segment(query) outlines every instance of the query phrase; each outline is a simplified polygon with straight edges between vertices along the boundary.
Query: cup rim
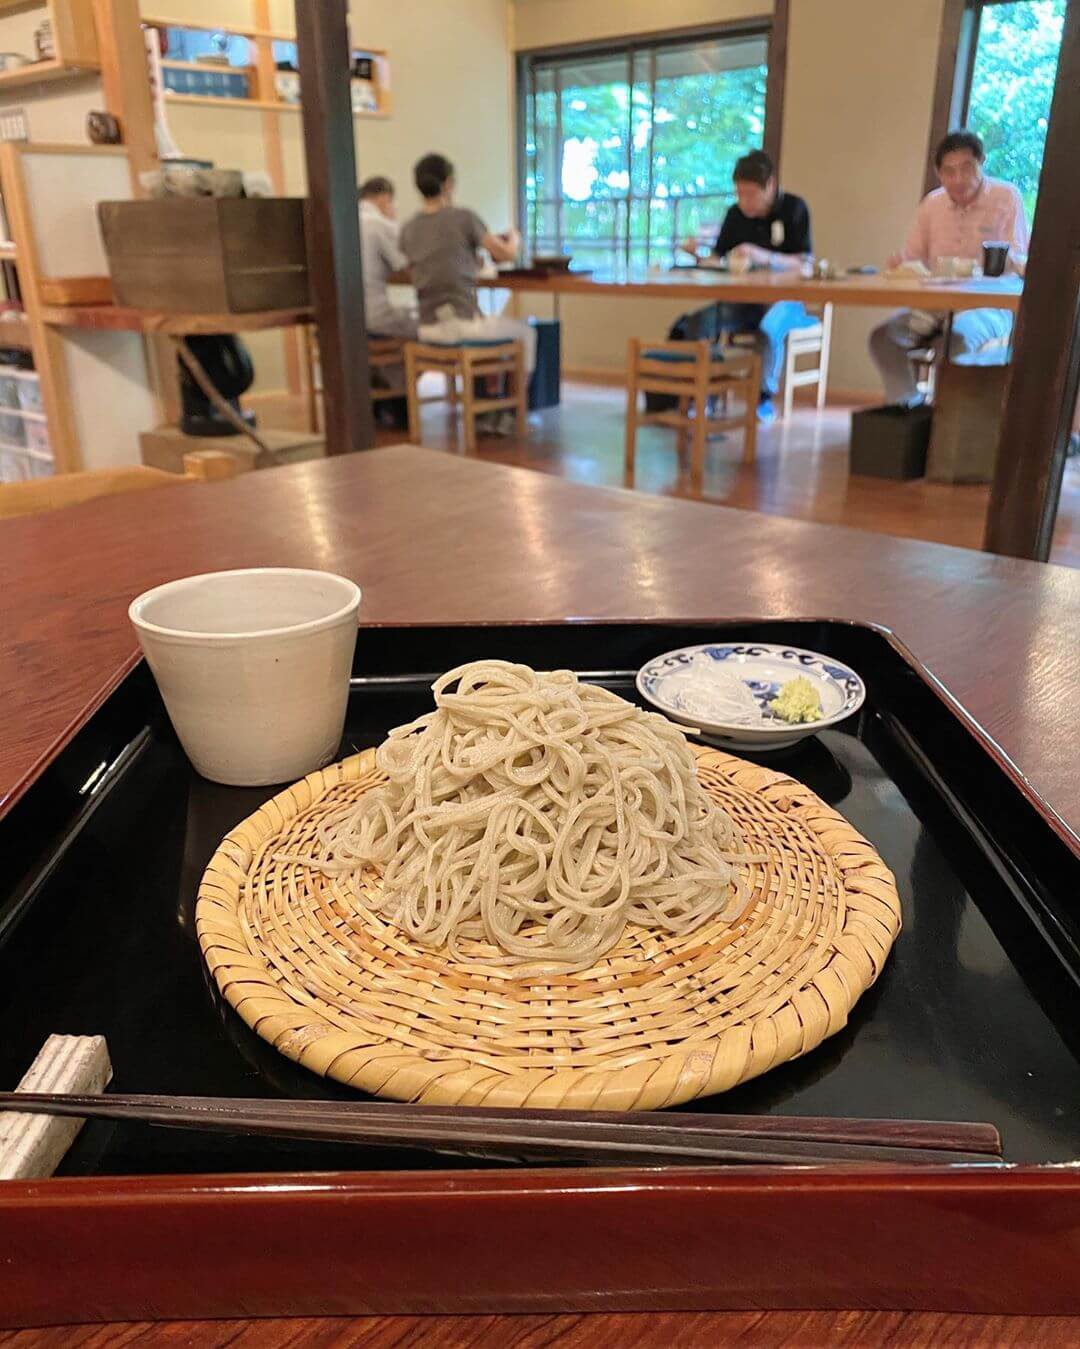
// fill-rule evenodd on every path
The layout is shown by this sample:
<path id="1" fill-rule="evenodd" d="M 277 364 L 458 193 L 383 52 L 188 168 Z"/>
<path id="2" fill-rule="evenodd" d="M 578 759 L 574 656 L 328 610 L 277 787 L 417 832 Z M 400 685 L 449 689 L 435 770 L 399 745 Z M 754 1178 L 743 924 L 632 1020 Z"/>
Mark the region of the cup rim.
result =
<path id="1" fill-rule="evenodd" d="M 318 569 L 279 567 L 257 567 L 218 570 L 180 578 L 154 587 L 138 595 L 128 606 L 128 616 L 136 630 L 151 633 L 161 637 L 212 643 L 234 642 L 275 636 L 313 633 L 338 623 L 350 613 L 358 610 L 362 595 L 361 587 L 350 579 L 339 574 Z M 331 579 L 347 588 L 348 598 L 343 605 L 324 616 L 302 622 L 239 632 L 209 632 L 157 624 L 141 616 L 141 609 L 163 595 L 194 587 L 212 578 L 255 576 L 311 576 Z"/>

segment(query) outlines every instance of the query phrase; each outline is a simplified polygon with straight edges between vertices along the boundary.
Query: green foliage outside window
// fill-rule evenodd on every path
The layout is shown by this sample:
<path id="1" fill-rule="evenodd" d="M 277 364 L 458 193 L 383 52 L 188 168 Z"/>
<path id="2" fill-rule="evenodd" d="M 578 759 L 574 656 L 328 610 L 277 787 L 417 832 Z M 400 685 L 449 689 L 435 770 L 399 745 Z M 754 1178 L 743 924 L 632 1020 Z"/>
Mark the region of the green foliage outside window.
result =
<path id="1" fill-rule="evenodd" d="M 526 232 L 534 251 L 542 254 L 560 247 L 584 266 L 671 264 L 678 240 L 717 228 L 733 197 L 731 172 L 736 158 L 762 143 L 766 83 L 765 38 L 744 39 L 736 53 L 714 41 L 653 54 L 647 51 L 565 61 L 559 73 L 549 66 L 534 72 L 526 120 Z"/>
<path id="2" fill-rule="evenodd" d="M 982 136 L 987 148 L 987 173 L 1013 183 L 1022 194 L 1030 223 L 1033 215 L 1064 21 L 1066 0 L 1013 0 L 1009 3 L 987 4 L 981 10 L 978 42 L 970 96 L 968 125 Z"/>

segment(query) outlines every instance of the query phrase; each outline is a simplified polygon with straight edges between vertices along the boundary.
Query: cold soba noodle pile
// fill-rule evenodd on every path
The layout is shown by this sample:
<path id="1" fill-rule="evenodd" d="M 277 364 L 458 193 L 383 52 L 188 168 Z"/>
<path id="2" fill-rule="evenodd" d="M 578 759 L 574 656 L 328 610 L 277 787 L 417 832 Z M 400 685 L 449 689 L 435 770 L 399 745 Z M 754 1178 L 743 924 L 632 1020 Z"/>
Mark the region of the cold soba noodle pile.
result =
<path id="1" fill-rule="evenodd" d="M 461 956 L 461 939 L 487 939 L 517 962 L 555 962 L 585 969 L 615 945 L 628 923 L 684 934 L 716 914 L 741 911 L 743 886 L 734 869 L 744 845 L 730 817 L 711 801 L 697 780 L 693 753 L 679 728 L 564 670 L 542 674 L 522 665 L 486 660 L 451 670 L 432 685 L 437 710 L 393 731 L 377 751 L 377 764 L 390 780 L 324 820 L 319 829 L 319 856 L 296 859 L 342 879 L 351 896 L 422 944 Z M 368 865 L 382 873 L 382 887 L 356 888 L 360 873 Z"/>

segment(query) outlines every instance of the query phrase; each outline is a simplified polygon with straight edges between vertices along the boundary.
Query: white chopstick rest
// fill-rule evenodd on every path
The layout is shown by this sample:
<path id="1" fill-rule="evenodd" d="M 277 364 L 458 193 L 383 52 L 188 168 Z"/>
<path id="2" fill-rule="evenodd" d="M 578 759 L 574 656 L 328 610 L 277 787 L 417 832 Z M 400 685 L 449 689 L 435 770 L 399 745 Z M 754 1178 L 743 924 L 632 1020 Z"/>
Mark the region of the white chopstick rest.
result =
<path id="1" fill-rule="evenodd" d="M 18 1085 L 17 1091 L 74 1094 L 99 1094 L 113 1077 L 105 1038 L 101 1036 L 69 1036 L 52 1034 Z M 83 1125 L 83 1119 L 13 1113 L 0 1116 L 0 1180 L 45 1178 L 52 1175 Z"/>

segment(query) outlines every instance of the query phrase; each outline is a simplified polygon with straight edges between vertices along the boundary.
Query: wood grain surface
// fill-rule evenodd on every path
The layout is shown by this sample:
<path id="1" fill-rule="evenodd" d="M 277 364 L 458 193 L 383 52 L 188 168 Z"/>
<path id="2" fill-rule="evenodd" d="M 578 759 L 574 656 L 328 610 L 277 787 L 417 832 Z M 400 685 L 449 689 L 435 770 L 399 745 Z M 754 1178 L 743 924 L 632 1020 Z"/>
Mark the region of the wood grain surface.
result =
<path id="1" fill-rule="evenodd" d="M 297 30 L 297 63 L 303 91 L 302 122 L 306 180 L 305 229 L 311 299 L 318 333 L 323 421 L 328 456 L 372 448 L 375 444 L 356 192 L 358 179 L 350 92 L 348 18 L 348 0 L 324 0 L 321 4 L 295 6 Z"/>
<path id="2" fill-rule="evenodd" d="M 547 476 L 406 446 L 244 476 L 233 482 L 105 499 L 49 515 L 0 523 L 0 554 L 9 583 L 0 590 L 0 684 L 6 729 L 0 749 L 0 792 L 9 802 L 34 769 L 106 693 L 135 655 L 125 606 L 140 589 L 189 572 L 238 565 L 303 565 L 343 571 L 364 586 L 362 617 L 368 623 L 540 620 L 565 617 L 656 618 L 839 616 L 883 622 L 898 632 L 1073 827 L 1080 824 L 1071 696 L 1080 662 L 1080 573 L 950 548 L 609 489 L 588 488 Z M 0 1339 L 0 1344 L 433 1344 L 918 1344 L 1075 1344 L 1080 1327 L 1068 1320 L 894 1313 L 756 1313 L 364 1319 L 143 1324 L 25 1332 Z M 1075 1230 L 1074 1198 L 1063 1176 L 1017 1177 L 1000 1197 L 954 1177 L 909 1189 L 890 1211 L 890 1223 L 915 1222 L 958 1280 L 953 1306 L 1073 1308 L 1068 1231 Z M 46 1213 L 32 1195 L 20 1200 L 18 1248 L 24 1256 L 18 1299 L 40 1311 L 21 1320 L 42 1323 L 63 1304 L 93 1315 L 95 1293 L 73 1261 L 58 1304 L 56 1278 L 30 1256 L 37 1242 L 90 1220 L 96 1241 L 127 1255 L 128 1307 L 182 1315 L 192 1246 L 220 1239 L 214 1225 L 202 1223 L 187 1191 L 172 1203 L 169 1181 L 120 1180 Z M 344 1188 L 333 1202 L 288 1210 L 309 1224 L 291 1238 L 337 1269 L 359 1227 Z M 814 1220 L 852 1246 L 840 1264 L 869 1249 L 881 1210 L 826 1179 Z M 290 1268 L 278 1261 L 248 1269 L 249 1308 L 270 1311 Z M 227 1208 L 213 1183 L 223 1233 L 250 1223 L 257 1208 L 269 1241 L 268 1196 L 242 1195 Z M 884 1304 L 928 1305 L 909 1269 L 901 1292 L 887 1262 L 868 1276 Z M 784 1269 L 789 1301 L 816 1298 L 822 1277 L 809 1242 L 804 1269 Z M 167 1248 L 177 1269 L 168 1297 L 154 1274 Z M 659 1208 L 648 1194 L 650 1230 L 664 1241 Z M 1038 1270 L 1021 1269 L 1029 1240 L 1040 1250 Z M 132 1262 L 131 1232 L 156 1247 Z M 759 1218 L 767 1235 L 775 1191 L 766 1191 Z M 1047 1223 L 1063 1237 L 1052 1246 L 1036 1240 Z M 399 1236 L 416 1230 L 411 1198 Z M 724 1257 L 741 1267 L 743 1240 Z M 957 1239 L 960 1231 L 984 1234 L 975 1244 Z M 685 1202 L 668 1216 L 685 1224 Z M 995 1234 L 992 1264 L 983 1238 Z M 1047 1283 L 1062 1296 L 1046 1301 Z"/>
<path id="3" fill-rule="evenodd" d="M 717 438 L 707 442 L 702 490 L 694 491 L 687 454 L 679 455 L 674 434 L 664 426 L 639 429 L 632 480 L 625 472 L 624 442 L 626 394 L 620 371 L 617 385 L 563 379 L 561 405 L 530 414 L 527 435 L 483 438 L 478 454 L 484 461 L 537 470 L 593 486 L 634 487 L 637 491 L 703 501 L 773 515 L 976 549 L 982 546 L 989 485 L 932 483 L 923 478 L 902 482 L 849 473 L 851 406 L 829 406 L 819 413 L 797 403 L 792 417 L 757 429 L 754 463 L 743 464 L 738 438 Z M 1078 456 L 1067 463 L 1051 561 L 1080 567 L 1080 460 Z M 421 445 L 457 452 L 459 427 L 445 404 L 423 407 Z M 380 443 L 390 445 L 400 440 L 400 433 L 384 432 Z"/>
<path id="4" fill-rule="evenodd" d="M 8 806 L 33 772 L 102 699 L 135 656 L 136 643 L 125 613 L 131 598 L 152 585 L 201 570 L 268 564 L 323 568 L 351 575 L 363 586 L 362 622 L 384 624 L 599 618 L 842 617 L 889 625 L 956 697 L 1074 831 L 1080 827 L 1080 779 L 1075 772 L 1073 696 L 1080 666 L 1080 572 L 986 554 L 612 489 L 589 488 L 545 475 L 400 446 L 243 476 L 235 481 L 103 499 L 56 513 L 0 523 L 0 555 L 9 583 L 0 588 L 0 688 L 6 729 L 0 745 L 0 810 Z"/>
<path id="5" fill-rule="evenodd" d="M 564 1349 L 683 1349 L 687 1346 L 744 1346 L 748 1349 L 809 1349 L 884 1346 L 894 1349 L 1020 1349 L 1027 1346 L 1072 1347 L 1080 1338 L 1080 1322 L 1070 1317 L 966 1316 L 953 1314 L 870 1311 L 797 1312 L 665 1313 L 658 1314 L 387 1317 L 148 1322 L 27 1329 L 0 1334 L 0 1349 L 117 1349 L 121 1346 L 160 1346 L 165 1349 L 327 1349 L 362 1344 L 368 1349 L 400 1349 L 421 1344 L 426 1349 L 462 1349 L 466 1346 L 497 1346 L 501 1349 L 544 1349 L 556 1343 Z"/>
<path id="6" fill-rule="evenodd" d="M 1023 300 L 1018 313 L 986 529 L 986 547 L 996 552 L 1046 561 L 1050 555 L 1063 475 L 1080 389 L 1080 176 L 1076 171 L 1076 148 L 1080 133 L 1080 5 L 1072 4 L 1066 11 L 1040 181 L 1040 208 L 1033 227 Z"/>

